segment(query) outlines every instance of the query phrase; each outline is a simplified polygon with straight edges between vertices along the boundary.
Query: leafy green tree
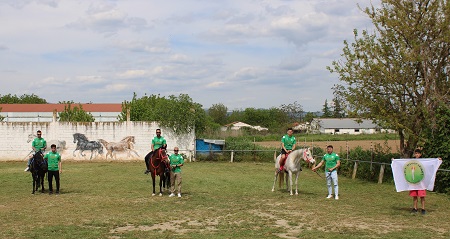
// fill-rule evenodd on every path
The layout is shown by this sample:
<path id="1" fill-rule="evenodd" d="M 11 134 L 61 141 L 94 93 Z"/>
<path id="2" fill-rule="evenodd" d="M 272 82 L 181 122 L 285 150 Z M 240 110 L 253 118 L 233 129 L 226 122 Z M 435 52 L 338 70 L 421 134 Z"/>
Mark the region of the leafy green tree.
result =
<path id="1" fill-rule="evenodd" d="M 278 131 L 286 128 L 289 122 L 289 118 L 285 112 L 278 108 L 273 107 L 269 109 L 264 109 L 246 108 L 243 113 L 243 121 L 251 125 L 257 125 L 268 128 L 273 131 Z"/>
<path id="2" fill-rule="evenodd" d="M 363 10 L 371 19 L 376 31 L 372 34 L 364 30 L 360 37 L 357 29 L 354 30 L 354 43 L 344 42 L 343 59 L 333 62 L 331 67 L 327 67 L 331 72 L 339 75 L 340 80 L 343 84 L 334 86 L 335 94 L 346 100 L 352 111 L 364 117 L 372 119 L 398 132 L 400 140 L 400 149 L 403 157 L 411 157 L 413 151 L 424 139 L 424 131 L 436 124 L 436 109 L 439 102 L 449 102 L 450 90 L 450 83 L 447 70 L 450 51 L 450 5 L 448 0 L 382 0 L 381 7 L 377 9 L 372 6 Z"/>
<path id="3" fill-rule="evenodd" d="M 224 104 L 220 103 L 218 104 L 213 104 L 208 110 L 208 114 L 212 119 L 214 122 L 220 125 L 223 125 L 227 123 L 227 113 L 228 109 Z"/>
<path id="4" fill-rule="evenodd" d="M 424 146 L 424 157 L 442 157 L 443 162 L 440 169 L 450 170 L 450 141 L 447 139 L 450 134 L 450 127 L 448 127 L 450 124 L 450 109 L 448 105 L 442 104 L 438 108 L 436 112 L 436 122 L 435 127 L 427 130 L 427 140 Z M 436 174 L 435 190 L 439 192 L 450 193 L 450 172 L 442 171 L 438 171 L 437 176 Z"/>
<path id="5" fill-rule="evenodd" d="M 322 118 L 330 118 L 332 115 L 332 113 L 327 101 L 327 99 L 326 99 L 324 104 L 323 106 L 322 113 L 323 111 Z"/>
<path id="6" fill-rule="evenodd" d="M 169 128 L 173 129 L 176 134 L 188 133 L 195 129 L 197 133 L 201 133 L 206 129 L 207 121 L 207 113 L 202 109 L 202 105 L 194 102 L 192 100 L 187 94 L 180 94 L 178 97 L 171 95 L 166 98 L 159 95 L 145 95 L 139 99 L 134 92 L 133 98 L 130 102 L 126 101 L 122 103 L 122 111 L 118 119 L 125 122 L 128 109 L 130 112 L 130 121 L 154 121 L 159 123 L 163 127 Z"/>
<path id="7" fill-rule="evenodd" d="M 63 111 L 59 113 L 58 112 L 59 117 L 59 121 L 64 122 L 94 122 L 95 120 L 91 113 L 84 111 L 80 102 L 78 106 L 71 106 L 75 103 L 72 101 L 62 101 L 64 102 L 59 102 L 59 104 L 66 104 Z"/>
<path id="8" fill-rule="evenodd" d="M 306 122 L 311 123 L 313 119 L 317 117 L 317 115 L 315 113 L 311 112 L 307 112 L 304 117 L 304 122 Z"/>
<path id="9" fill-rule="evenodd" d="M 345 111 L 340 100 L 336 97 L 334 98 L 333 99 L 333 106 L 332 117 L 335 118 L 344 118 L 345 116 Z"/>
<path id="10" fill-rule="evenodd" d="M 286 104 L 288 105 L 283 104 L 278 108 L 285 113 L 288 117 L 288 119 L 289 123 L 300 122 L 304 121 L 303 120 L 303 112 L 304 114 L 303 108 L 300 104 L 295 101 L 294 103 Z"/>
<path id="11" fill-rule="evenodd" d="M 0 116 L 0 121 L 3 121 L 5 117 L 1 115 Z M 0 111 L 1 113 L 2 109 L 0 106 Z"/>
<path id="12" fill-rule="evenodd" d="M 237 122 L 238 121 L 242 121 L 240 122 L 244 121 L 244 114 L 243 110 L 233 110 L 231 114 L 228 117 L 227 123 Z"/>
<path id="13" fill-rule="evenodd" d="M 14 95 L 9 94 L 7 95 L 0 96 L 0 103 L 3 104 L 47 104 L 47 102 L 45 99 L 41 98 L 38 96 L 33 94 L 29 95 L 25 94 L 19 97 L 20 96 Z"/>

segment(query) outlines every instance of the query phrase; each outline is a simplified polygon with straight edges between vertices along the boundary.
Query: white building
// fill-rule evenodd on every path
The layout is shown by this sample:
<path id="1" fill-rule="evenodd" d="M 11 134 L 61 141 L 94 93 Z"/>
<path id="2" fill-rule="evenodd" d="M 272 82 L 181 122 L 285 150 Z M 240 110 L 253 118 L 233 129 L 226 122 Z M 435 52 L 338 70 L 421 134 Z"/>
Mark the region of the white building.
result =
<path id="1" fill-rule="evenodd" d="M 269 129 L 259 126 L 253 126 L 242 122 L 236 121 L 238 122 L 235 122 L 225 125 L 221 128 L 222 131 L 231 130 L 240 130 L 240 129 L 245 127 L 253 129 L 260 131 L 265 131 Z"/>
<path id="2" fill-rule="evenodd" d="M 318 132 L 326 134 L 371 134 L 385 132 L 392 133 L 396 131 L 391 130 L 383 129 L 379 126 L 373 123 L 371 120 L 354 118 L 314 118 L 311 123 L 311 132 Z"/>

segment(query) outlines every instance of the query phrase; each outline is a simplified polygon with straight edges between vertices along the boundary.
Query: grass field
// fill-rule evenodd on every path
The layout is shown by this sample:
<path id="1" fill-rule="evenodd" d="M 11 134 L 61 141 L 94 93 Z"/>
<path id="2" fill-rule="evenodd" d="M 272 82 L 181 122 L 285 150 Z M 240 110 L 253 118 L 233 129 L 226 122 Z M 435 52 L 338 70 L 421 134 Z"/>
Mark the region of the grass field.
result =
<path id="1" fill-rule="evenodd" d="M 163 197 L 151 196 L 151 178 L 143 174 L 143 162 L 63 162 L 63 173 L 61 177 L 61 195 L 31 194 L 31 175 L 23 172 L 24 162 L 0 162 L 0 223 L 1 238 L 347 238 L 450 238 L 450 201 L 448 196 L 429 192 L 427 196 L 427 215 L 410 215 L 412 201 L 407 192 L 397 193 L 393 184 L 376 184 L 340 177 L 340 200 L 326 199 L 326 187 L 324 179 L 309 170 L 304 170 L 300 177 L 300 195 L 291 197 L 284 189 L 271 192 L 273 180 L 273 165 L 268 163 L 187 162 L 183 169 L 183 198 L 169 198 L 166 191 Z"/>

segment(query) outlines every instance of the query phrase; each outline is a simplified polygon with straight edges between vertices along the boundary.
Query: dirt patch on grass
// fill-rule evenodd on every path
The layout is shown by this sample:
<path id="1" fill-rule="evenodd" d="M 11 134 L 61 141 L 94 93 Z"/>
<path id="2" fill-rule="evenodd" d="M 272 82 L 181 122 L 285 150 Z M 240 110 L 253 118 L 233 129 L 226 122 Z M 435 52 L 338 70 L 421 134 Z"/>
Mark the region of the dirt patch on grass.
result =
<path id="1" fill-rule="evenodd" d="M 398 140 L 360 140 L 356 141 L 330 141 L 308 142 L 297 142 L 297 146 L 303 147 L 304 146 L 310 147 L 312 146 L 321 148 L 326 149 L 327 145 L 333 145 L 335 153 L 340 151 L 344 150 L 348 147 L 349 149 L 353 149 L 359 146 L 363 149 L 368 150 L 372 149 L 379 145 L 382 147 L 389 147 L 391 150 L 391 152 L 398 152 L 400 144 Z M 256 144 L 264 147 L 273 148 L 280 147 L 281 143 L 280 141 L 266 141 L 262 142 L 256 142 Z"/>

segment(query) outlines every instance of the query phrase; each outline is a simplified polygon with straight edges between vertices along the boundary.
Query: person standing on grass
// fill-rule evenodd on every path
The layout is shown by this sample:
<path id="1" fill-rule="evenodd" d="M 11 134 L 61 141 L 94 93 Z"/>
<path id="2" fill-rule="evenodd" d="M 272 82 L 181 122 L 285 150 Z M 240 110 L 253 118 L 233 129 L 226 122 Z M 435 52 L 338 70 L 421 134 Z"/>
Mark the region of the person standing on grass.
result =
<path id="1" fill-rule="evenodd" d="M 296 139 L 294 135 L 293 137 L 293 129 L 288 127 L 287 134 L 282 137 L 281 142 L 281 150 L 280 167 L 279 171 L 283 171 L 284 169 L 285 162 L 288 154 L 294 150 L 295 150 L 296 144 Z"/>
<path id="2" fill-rule="evenodd" d="M 147 174 L 150 172 L 149 169 L 150 158 L 151 158 L 153 153 L 160 148 L 166 148 L 167 146 L 166 139 L 162 136 L 161 135 L 161 129 L 156 129 L 156 135 L 152 140 L 151 148 L 151 152 L 150 152 L 145 156 L 146 170 L 144 173 Z"/>
<path id="3" fill-rule="evenodd" d="M 410 196 L 413 197 L 413 208 L 411 212 L 411 213 L 416 214 L 417 214 L 418 210 L 418 197 L 420 197 L 421 203 L 421 214 L 424 215 L 426 214 L 425 206 L 425 202 L 426 190 L 410 190 L 409 193 Z M 421 150 L 419 149 L 415 149 L 414 154 L 414 158 L 418 159 L 421 158 L 422 154 Z M 437 159 L 441 160 L 443 159 L 439 158 Z M 414 171 L 412 174 L 414 175 Z"/>
<path id="4" fill-rule="evenodd" d="M 332 183 L 334 184 L 334 188 L 335 198 L 337 201 L 339 199 L 338 192 L 338 179 L 337 170 L 340 166 L 340 158 L 337 154 L 333 152 L 333 146 L 328 144 L 327 149 L 327 154 L 324 155 L 321 162 L 315 167 L 312 168 L 313 171 L 315 171 L 322 166 L 325 161 L 325 174 L 327 182 L 328 192 L 328 194 L 327 198 L 329 199 L 333 197 L 332 194 Z"/>
<path id="5" fill-rule="evenodd" d="M 56 150 L 56 145 L 52 143 L 51 147 L 51 151 L 47 153 L 44 157 L 48 162 L 48 173 L 47 177 L 48 177 L 49 190 L 49 194 L 53 193 L 52 181 L 53 177 L 55 177 L 56 187 L 56 194 L 59 194 L 60 190 L 60 175 L 62 172 L 61 156 L 60 155 Z"/>
<path id="6" fill-rule="evenodd" d="M 34 154 L 35 154 L 41 151 L 42 151 L 42 153 L 46 150 L 47 144 L 45 139 L 43 137 L 42 139 L 42 134 L 41 130 L 37 130 L 37 136 L 32 142 L 32 148 L 34 152 L 29 158 L 28 161 L 27 166 L 24 171 L 26 172 L 30 170 L 31 159 L 32 160 L 34 156 Z"/>
<path id="7" fill-rule="evenodd" d="M 183 166 L 184 162 L 183 156 L 179 154 L 179 148 L 175 146 L 174 150 L 174 154 L 173 154 L 169 156 L 171 172 L 170 170 L 170 178 L 171 188 L 170 186 L 171 194 L 168 196 L 171 197 L 175 196 L 175 183 L 177 186 L 178 197 L 181 197 L 181 183 L 182 185 L 181 167 Z"/>

